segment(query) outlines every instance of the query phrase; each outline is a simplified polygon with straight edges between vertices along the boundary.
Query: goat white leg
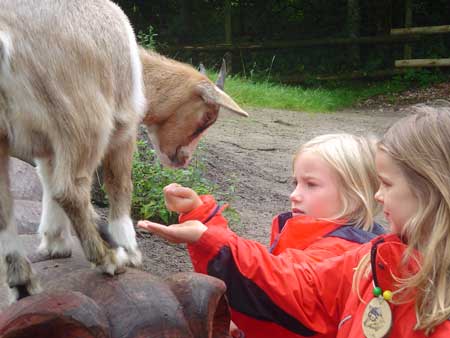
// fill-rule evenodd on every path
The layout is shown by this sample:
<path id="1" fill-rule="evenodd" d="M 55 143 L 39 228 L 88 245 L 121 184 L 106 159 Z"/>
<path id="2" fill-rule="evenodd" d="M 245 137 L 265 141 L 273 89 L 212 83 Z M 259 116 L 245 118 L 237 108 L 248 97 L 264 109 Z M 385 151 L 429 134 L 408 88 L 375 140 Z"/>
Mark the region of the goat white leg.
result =
<path id="1" fill-rule="evenodd" d="M 94 128 L 94 132 L 88 136 L 94 141 L 75 146 L 70 144 L 70 136 L 55 146 L 55 155 L 53 159 L 53 168 L 50 180 L 49 189 L 53 198 L 66 213 L 78 237 L 87 260 L 99 267 L 105 272 L 112 275 L 120 271 L 128 262 L 128 258 L 124 249 L 116 245 L 113 241 L 109 241 L 110 234 L 104 233 L 103 240 L 96 224 L 96 216 L 90 201 L 92 176 L 96 168 L 96 164 L 100 162 L 103 146 L 108 142 L 108 128 L 105 127 L 104 135 L 98 132 L 101 128 Z M 98 103 L 95 107 L 102 107 Z M 84 154 L 84 159 L 80 154 Z M 67 150 L 72 147 L 71 151 Z"/>
<path id="2" fill-rule="evenodd" d="M 5 283 L 9 286 L 10 295 L 8 299 L 12 302 L 28 295 L 38 293 L 40 290 L 39 282 L 35 274 L 19 240 L 16 227 L 12 220 L 13 216 L 13 201 L 9 186 L 8 164 L 9 158 L 7 141 L 0 136 L 0 282 Z"/>
<path id="3" fill-rule="evenodd" d="M 70 257 L 72 253 L 72 242 L 70 228 L 70 220 L 64 211 L 54 199 L 53 199 L 50 188 L 51 167 L 49 159 L 40 159 L 35 161 L 37 162 L 37 169 L 43 188 L 43 202 L 41 219 L 39 227 L 39 233 L 41 237 L 41 241 L 38 250 L 40 254 L 48 256 L 52 258 L 61 258 Z"/>
<path id="4" fill-rule="evenodd" d="M 118 245 L 125 248 L 128 256 L 129 265 L 137 267 L 142 264 L 142 256 L 141 252 L 138 247 L 136 239 L 136 234 L 131 218 L 127 215 L 123 215 L 122 217 L 115 219 L 111 219 L 109 222 L 109 231 Z"/>
<path id="5" fill-rule="evenodd" d="M 135 230 L 130 216 L 130 211 L 132 187 L 131 175 L 132 159 L 135 141 L 134 130 L 132 135 L 118 144 L 117 139 L 113 146 L 107 153 L 103 162 L 103 172 L 104 182 L 110 204 L 109 217 L 109 225 L 108 229 L 113 238 L 118 244 L 126 249 L 129 257 L 129 264 L 133 266 L 139 266 L 142 262 L 142 255 L 137 244 Z"/>

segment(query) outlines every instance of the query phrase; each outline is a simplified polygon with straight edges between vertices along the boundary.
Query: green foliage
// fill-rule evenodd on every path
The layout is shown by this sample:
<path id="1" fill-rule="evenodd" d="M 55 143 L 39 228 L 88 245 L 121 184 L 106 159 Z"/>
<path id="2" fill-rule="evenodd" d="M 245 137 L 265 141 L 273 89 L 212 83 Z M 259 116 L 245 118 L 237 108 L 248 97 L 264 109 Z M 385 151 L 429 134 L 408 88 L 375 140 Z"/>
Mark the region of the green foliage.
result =
<path id="1" fill-rule="evenodd" d="M 150 219 L 167 224 L 171 224 L 177 222 L 177 214 L 169 211 L 165 207 L 162 189 L 168 184 L 175 182 L 195 190 L 199 195 L 204 194 L 213 194 L 218 201 L 223 200 L 230 202 L 234 199 L 234 184 L 230 178 L 227 191 L 220 190 L 218 186 L 209 181 L 203 177 L 205 170 L 201 155 L 204 151 L 201 143 L 199 146 L 190 165 L 185 169 L 170 169 L 162 167 L 157 158 L 154 150 L 149 148 L 147 144 L 142 141 L 138 141 L 133 163 L 133 179 L 134 189 L 132 199 L 132 214 L 135 219 Z M 235 230 L 241 220 L 239 214 L 233 207 L 229 207 L 223 212 L 231 228 Z"/>
<path id="2" fill-rule="evenodd" d="M 155 50 L 156 48 L 156 36 L 159 36 L 158 35 L 155 31 L 154 27 L 150 25 L 145 33 L 144 31 L 138 31 L 137 37 L 138 43 L 142 46 L 147 49 Z"/>
<path id="3" fill-rule="evenodd" d="M 438 69 L 434 70 L 422 69 L 408 69 L 404 74 L 396 75 L 393 80 L 393 82 L 402 85 L 409 87 L 413 86 L 418 87 L 424 87 L 432 85 L 432 84 L 448 80 L 448 76 L 447 76 Z"/>
<path id="4" fill-rule="evenodd" d="M 193 189 L 199 194 L 212 194 L 218 189 L 214 184 L 203 178 L 204 165 L 198 159 L 194 158 L 190 165 L 186 168 L 182 169 L 176 169 L 164 168 L 159 162 L 153 149 L 149 149 L 145 142 L 139 141 L 137 150 L 134 155 L 133 168 L 132 172 L 134 188 L 132 200 L 132 211 L 133 217 L 140 219 L 151 219 L 155 221 L 161 221 L 167 224 L 173 223 L 177 221 L 177 215 L 167 210 L 164 203 L 164 199 L 162 190 L 167 185 L 174 182 Z"/>

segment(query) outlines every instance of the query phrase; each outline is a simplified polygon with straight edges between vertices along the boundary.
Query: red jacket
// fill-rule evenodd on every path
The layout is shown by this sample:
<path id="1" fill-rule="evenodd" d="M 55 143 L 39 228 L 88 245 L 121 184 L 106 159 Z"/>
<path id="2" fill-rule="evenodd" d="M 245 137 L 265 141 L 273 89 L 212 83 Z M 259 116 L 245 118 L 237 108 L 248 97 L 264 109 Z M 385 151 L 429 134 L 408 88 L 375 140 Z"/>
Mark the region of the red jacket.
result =
<path id="1" fill-rule="evenodd" d="M 406 271 L 414 273 L 419 268 L 412 263 L 402 264 L 402 256 L 406 247 L 396 235 L 383 235 L 356 249 L 318 263 L 312 263 L 306 258 L 304 251 L 287 249 L 288 254 L 272 255 L 259 243 L 241 238 L 228 229 L 217 227 L 209 227 L 196 244 L 188 246 L 192 261 L 197 271 L 209 274 L 223 280 L 229 289 L 227 294 L 232 304 L 238 300 L 243 303 L 248 303 L 261 317 L 272 316 L 275 322 L 286 329 L 304 336 L 312 336 L 319 334 L 341 338 L 363 338 L 362 325 L 362 317 L 366 304 L 372 299 L 373 281 L 372 274 L 363 279 L 360 286 L 362 301 L 352 290 L 352 282 L 354 269 L 358 264 L 362 257 L 369 253 L 375 241 L 382 241 L 378 246 L 375 262 L 379 284 L 382 290 L 396 290 L 393 276 L 406 277 Z M 424 331 L 415 331 L 416 317 L 414 300 L 407 303 L 395 305 L 391 304 L 393 323 L 389 338 L 426 338 Z M 450 321 L 447 320 L 436 327 L 430 338 L 450 338 Z"/>
<path id="2" fill-rule="evenodd" d="M 377 236 L 355 228 L 343 222 L 339 223 L 315 219 L 309 216 L 304 215 L 292 217 L 292 213 L 288 212 L 277 216 L 273 219 L 270 252 L 274 255 L 290 256 L 293 250 L 285 250 L 294 248 L 302 250 L 302 261 L 307 261 L 311 263 L 319 262 L 331 257 L 341 255 L 346 251 L 353 249 Z M 247 338 L 294 338 L 310 336 L 311 331 L 296 327 L 295 319 L 281 309 L 257 284 L 258 278 L 253 279 L 241 274 L 238 270 L 232 280 L 227 281 L 228 295 L 232 311 L 232 318 L 239 328 L 245 332 Z M 227 221 L 221 214 L 220 210 L 212 196 L 201 196 L 204 204 L 188 214 L 180 216 L 180 222 L 193 219 L 199 220 L 211 227 L 227 229 Z M 259 299 L 248 299 L 234 296 L 233 286 L 237 285 L 238 278 L 246 285 L 243 290 L 240 285 L 238 292 L 245 292 L 245 288 L 254 290 L 255 294 Z M 375 225 L 375 231 L 380 234 L 383 230 L 379 225 Z M 193 259 L 194 268 L 200 272 L 207 273 L 201 270 Z M 261 300 L 267 308 L 263 309 L 259 305 Z M 247 255 L 253 258 L 253 251 L 248 251 Z M 334 337 L 334 334 L 328 335 L 320 335 L 320 337 Z M 223 265 L 222 270 L 228 268 Z M 219 266 L 215 267 L 220 270 Z M 314 333 L 315 337 L 319 336 Z"/>

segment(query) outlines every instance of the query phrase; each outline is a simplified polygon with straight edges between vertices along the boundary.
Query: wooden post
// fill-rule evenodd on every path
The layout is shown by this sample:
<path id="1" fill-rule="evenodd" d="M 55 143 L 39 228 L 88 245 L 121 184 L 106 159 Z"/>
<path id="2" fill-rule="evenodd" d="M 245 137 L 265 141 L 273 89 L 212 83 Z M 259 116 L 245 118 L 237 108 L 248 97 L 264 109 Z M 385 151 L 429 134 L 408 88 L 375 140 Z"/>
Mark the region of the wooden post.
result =
<path id="1" fill-rule="evenodd" d="M 360 11 L 359 0 L 347 0 L 347 24 L 348 36 L 351 38 L 355 38 L 359 37 L 360 31 Z M 353 66 L 356 67 L 360 64 L 360 47 L 356 44 L 352 44 L 349 48 L 350 59 Z"/>
<path id="2" fill-rule="evenodd" d="M 405 28 L 409 28 L 412 27 L 412 0 L 405 0 Z M 405 44 L 404 47 L 404 59 L 411 59 L 412 57 L 412 49 L 410 44 Z"/>
<path id="3" fill-rule="evenodd" d="M 226 44 L 232 44 L 232 32 L 231 13 L 231 0 L 225 0 L 224 5 L 225 26 L 225 40 Z"/>
<path id="4" fill-rule="evenodd" d="M 225 0 L 224 5 L 224 15 L 225 23 L 224 21 L 225 29 L 225 44 L 231 46 L 232 46 L 233 41 L 232 40 L 232 29 L 231 6 L 231 0 Z M 227 65 L 228 73 L 230 73 L 230 75 L 233 70 L 233 65 L 235 56 L 236 57 L 230 49 L 224 56 Z"/>

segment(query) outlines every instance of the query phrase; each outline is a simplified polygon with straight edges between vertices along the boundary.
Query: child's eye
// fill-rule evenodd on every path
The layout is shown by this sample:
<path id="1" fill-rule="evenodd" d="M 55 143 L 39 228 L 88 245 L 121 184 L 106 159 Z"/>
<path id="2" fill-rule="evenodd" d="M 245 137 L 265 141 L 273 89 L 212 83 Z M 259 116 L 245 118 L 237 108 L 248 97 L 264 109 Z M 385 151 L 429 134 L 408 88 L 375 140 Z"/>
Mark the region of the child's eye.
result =
<path id="1" fill-rule="evenodd" d="M 318 185 L 314 182 L 307 182 L 307 186 L 311 188 L 315 187 Z"/>
<path id="2" fill-rule="evenodd" d="M 291 181 L 291 185 L 295 187 L 297 186 L 298 182 L 296 178 L 292 178 Z"/>

